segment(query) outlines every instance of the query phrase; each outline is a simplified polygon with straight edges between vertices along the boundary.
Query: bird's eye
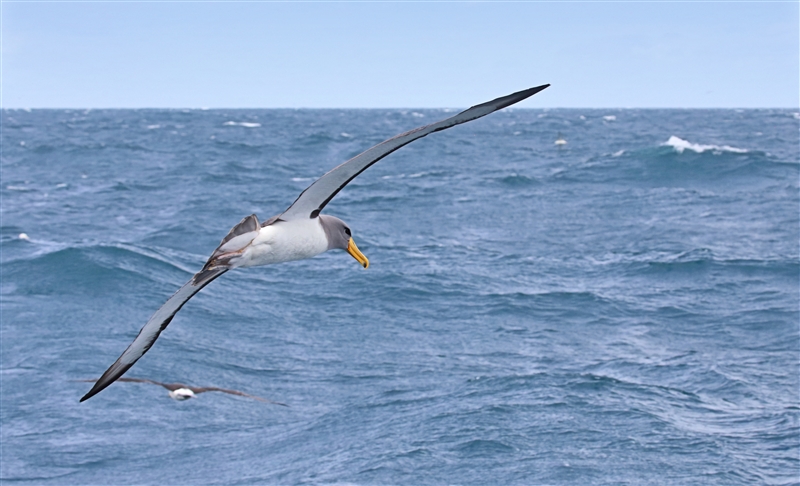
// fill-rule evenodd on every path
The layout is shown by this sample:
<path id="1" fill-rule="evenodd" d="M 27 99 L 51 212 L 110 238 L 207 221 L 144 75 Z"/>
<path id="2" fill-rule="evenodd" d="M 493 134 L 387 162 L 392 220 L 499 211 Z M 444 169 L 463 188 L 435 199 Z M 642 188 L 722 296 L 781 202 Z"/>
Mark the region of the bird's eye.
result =
<path id="1" fill-rule="evenodd" d="M 348 236 L 352 236 L 351 234 L 351 230 L 347 227 L 346 226 L 344 230 L 345 232 Z"/>

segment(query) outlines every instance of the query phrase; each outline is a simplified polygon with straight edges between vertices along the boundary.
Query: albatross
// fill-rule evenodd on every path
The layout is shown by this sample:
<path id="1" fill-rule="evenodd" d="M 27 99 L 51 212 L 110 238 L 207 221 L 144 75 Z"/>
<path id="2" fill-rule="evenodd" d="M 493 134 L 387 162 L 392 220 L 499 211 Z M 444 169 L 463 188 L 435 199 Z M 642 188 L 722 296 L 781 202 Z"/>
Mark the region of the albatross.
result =
<path id="1" fill-rule="evenodd" d="M 250 398 L 264 402 L 288 407 L 288 405 L 245 393 L 240 391 L 215 387 L 197 387 L 188 385 L 181 383 L 164 383 L 153 380 L 141 378 L 128 378 L 122 377 L 116 381 L 123 382 L 146 383 L 161 386 L 168 390 L 169 397 L 178 401 L 183 401 L 192 398 L 201 393 L 213 391 Z M 90 380 L 77 380 L 84 382 L 93 382 L 97 380 L 92 379 Z"/>
<path id="2" fill-rule="evenodd" d="M 81 403 L 97 394 L 118 379 L 145 354 L 187 301 L 208 284 L 231 269 L 273 264 L 310 258 L 333 249 L 345 250 L 366 269 L 370 262 L 358 248 L 352 236 L 351 230 L 345 222 L 333 216 L 320 214 L 327 204 L 352 180 L 378 161 L 409 143 L 433 133 L 477 119 L 519 102 L 547 88 L 549 83 L 517 92 L 477 105 L 446 119 L 410 130 L 378 144 L 329 171 L 306 188 L 285 211 L 262 222 L 253 214 L 244 218 L 230 230 L 199 272 L 171 296 L 152 316 L 142 328 L 134 340 L 96 382 L 88 393 L 81 398 Z"/>

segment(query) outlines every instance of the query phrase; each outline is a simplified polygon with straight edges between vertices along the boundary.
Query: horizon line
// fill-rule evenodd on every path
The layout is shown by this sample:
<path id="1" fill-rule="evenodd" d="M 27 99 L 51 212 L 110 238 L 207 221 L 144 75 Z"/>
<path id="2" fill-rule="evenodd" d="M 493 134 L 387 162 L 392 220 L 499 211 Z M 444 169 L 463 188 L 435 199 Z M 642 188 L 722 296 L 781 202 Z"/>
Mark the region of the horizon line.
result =
<path id="1" fill-rule="evenodd" d="M 204 111 L 227 110 L 438 110 L 451 111 L 468 109 L 470 107 L 4 107 L 0 106 L 0 110 L 7 111 L 24 111 L 28 112 L 36 110 L 74 110 L 78 111 L 97 110 L 179 110 Z M 675 107 L 671 106 L 631 106 L 627 107 L 611 106 L 599 107 L 509 107 L 502 109 L 511 111 L 516 110 L 632 110 L 636 109 L 647 110 L 688 110 L 692 109 L 701 110 L 800 110 L 800 106 L 762 106 L 758 107 L 700 106 Z"/>

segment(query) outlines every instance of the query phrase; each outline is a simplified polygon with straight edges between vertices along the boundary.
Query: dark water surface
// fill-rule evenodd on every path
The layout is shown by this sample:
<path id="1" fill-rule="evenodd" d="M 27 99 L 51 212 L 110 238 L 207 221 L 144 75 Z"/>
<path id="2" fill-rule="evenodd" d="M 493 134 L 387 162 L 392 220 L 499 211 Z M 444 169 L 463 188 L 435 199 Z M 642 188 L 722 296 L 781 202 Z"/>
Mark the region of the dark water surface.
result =
<path id="1" fill-rule="evenodd" d="M 510 110 L 422 139 L 382 160 L 343 190 L 325 211 L 347 221 L 372 266 L 366 271 L 343 252 L 331 252 L 311 260 L 230 272 L 194 297 L 127 376 L 233 388 L 291 405 L 287 408 L 218 393 L 176 403 L 158 386 L 118 382 L 84 404 L 77 402 L 91 384 L 72 381 L 98 377 L 124 350 L 153 311 L 195 272 L 231 227 L 251 212 L 265 219 L 284 210 L 318 175 L 374 144 L 407 129 L 449 116 L 444 110 L 66 110 L 2 111 L 2 279 L 0 475 L 3 484 L 276 484 L 316 483 L 397 484 L 800 484 L 800 281 L 799 114 L 789 110 L 530 110 Z M 560 132 L 568 144 L 553 144 Z"/>

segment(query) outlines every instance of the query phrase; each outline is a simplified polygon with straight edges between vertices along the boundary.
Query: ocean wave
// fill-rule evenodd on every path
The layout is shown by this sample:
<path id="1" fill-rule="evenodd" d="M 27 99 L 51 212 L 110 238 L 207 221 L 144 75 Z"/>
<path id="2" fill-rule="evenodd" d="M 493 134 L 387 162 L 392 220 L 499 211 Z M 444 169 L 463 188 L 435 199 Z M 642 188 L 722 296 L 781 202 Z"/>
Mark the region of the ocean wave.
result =
<path id="1" fill-rule="evenodd" d="M 268 143 L 259 143 L 250 141 L 248 142 L 229 140 L 222 140 L 214 138 L 214 144 L 222 148 L 228 156 L 233 151 L 239 151 L 243 153 L 247 153 L 262 154 L 264 150 L 275 149 L 275 145 Z"/>
<path id="2" fill-rule="evenodd" d="M 468 456 L 475 455 L 480 457 L 484 457 L 488 454 L 511 453 L 516 450 L 513 446 L 506 444 L 504 441 L 488 439 L 474 439 L 472 440 L 466 441 L 456 446 L 456 450 Z"/>
<path id="3" fill-rule="evenodd" d="M 449 174 L 445 171 L 439 170 L 432 170 L 430 171 L 422 171 L 409 174 L 402 173 L 398 174 L 381 176 L 381 180 L 400 179 L 406 179 L 404 178 L 415 179 L 429 177 L 440 177 Z"/>
<path id="4" fill-rule="evenodd" d="M 672 147 L 677 153 L 682 153 L 686 150 L 690 150 L 699 153 L 710 151 L 713 153 L 718 153 L 727 152 L 740 154 L 744 154 L 749 152 L 748 150 L 729 146 L 727 145 L 709 145 L 693 143 L 682 139 L 673 135 L 667 141 L 661 145 Z"/>
<path id="5" fill-rule="evenodd" d="M 797 165 L 793 163 L 788 163 L 763 151 L 720 145 L 707 145 L 691 143 L 673 136 L 667 142 L 647 147 L 627 148 L 590 157 L 583 163 L 567 167 L 551 175 L 558 180 L 597 183 L 616 181 L 623 181 L 627 184 L 654 186 L 723 187 L 727 190 L 735 179 L 737 184 L 752 185 L 755 179 L 760 181 L 786 178 Z"/>
<path id="6" fill-rule="evenodd" d="M 36 191 L 37 189 L 33 187 L 26 185 L 8 185 L 7 187 L 6 185 L 6 190 L 12 191 L 25 192 L 29 192 Z"/>
<path id="7" fill-rule="evenodd" d="M 475 306 L 474 313 L 478 315 L 492 316 L 493 319 L 498 316 L 519 317 L 527 320 L 535 316 L 547 319 L 553 318 L 564 319 L 580 318 L 593 313 L 602 315 L 604 311 L 615 307 L 617 303 L 595 292 L 585 291 L 553 290 L 540 292 L 532 291 L 498 292 L 482 292 L 478 291 L 471 298 L 469 293 L 465 291 L 464 295 L 470 299 L 470 304 Z"/>
<path id="8" fill-rule="evenodd" d="M 535 178 L 533 178 L 523 175 L 515 173 L 504 177 L 494 179 L 498 182 L 502 184 L 514 187 L 536 185 L 540 182 Z"/>
<path id="9" fill-rule="evenodd" d="M 133 280 L 164 282 L 171 275 L 188 273 L 186 269 L 151 251 L 127 245 L 93 245 L 89 246 L 71 246 L 10 261 L 4 263 L 4 281 L 14 285 L 14 293 L 29 295 L 72 294 L 106 294 L 126 291 Z"/>
<path id="10" fill-rule="evenodd" d="M 326 147 L 333 143 L 343 144 L 344 143 L 351 143 L 351 139 L 334 135 L 326 131 L 319 131 L 305 134 L 299 141 L 297 147 L 301 147 L 306 150 L 311 147 L 321 146 Z M 357 151 L 353 156 L 358 154 L 357 153 L 361 151 Z M 351 157 L 345 157 L 349 159 Z"/>
<path id="11" fill-rule="evenodd" d="M 780 276 L 794 278 L 800 273 L 800 261 L 794 260 L 758 260 L 736 259 L 717 259 L 709 249 L 700 249 L 686 252 L 669 259 L 645 262 L 646 268 L 643 273 L 680 276 L 695 276 L 699 274 L 705 274 L 713 270 L 718 270 L 754 276 L 759 275 L 766 275 L 774 277 Z M 638 273 L 643 270 L 633 267 L 632 272 Z M 633 265 L 638 268 L 642 263 L 638 263 Z"/>

